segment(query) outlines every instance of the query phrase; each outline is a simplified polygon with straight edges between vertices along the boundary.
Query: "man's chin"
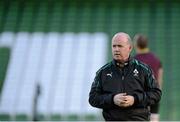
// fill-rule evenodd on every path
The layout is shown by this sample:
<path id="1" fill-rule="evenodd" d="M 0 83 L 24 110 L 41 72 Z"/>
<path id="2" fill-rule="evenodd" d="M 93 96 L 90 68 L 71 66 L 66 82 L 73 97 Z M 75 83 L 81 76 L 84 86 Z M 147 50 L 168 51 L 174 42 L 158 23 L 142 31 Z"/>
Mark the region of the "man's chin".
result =
<path id="1" fill-rule="evenodd" d="M 121 62 L 124 60 L 118 58 L 114 58 L 116 61 Z"/>
<path id="2" fill-rule="evenodd" d="M 125 62 L 125 60 L 118 58 L 114 58 L 114 60 L 118 61 L 116 62 L 121 62 L 121 63 Z"/>
<path id="3" fill-rule="evenodd" d="M 113 57 L 115 58 L 113 59 L 118 60 L 122 60 L 120 56 L 118 55 L 117 55 Z"/>

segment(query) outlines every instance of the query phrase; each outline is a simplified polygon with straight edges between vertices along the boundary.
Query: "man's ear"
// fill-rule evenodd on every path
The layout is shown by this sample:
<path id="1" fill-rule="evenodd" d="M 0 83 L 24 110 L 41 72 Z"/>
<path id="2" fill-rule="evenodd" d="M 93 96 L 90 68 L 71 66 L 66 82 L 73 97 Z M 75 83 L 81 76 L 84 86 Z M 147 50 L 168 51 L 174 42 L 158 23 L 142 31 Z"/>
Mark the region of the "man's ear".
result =
<path id="1" fill-rule="evenodd" d="M 133 48 L 133 45 L 130 45 L 129 48 L 131 52 Z"/>

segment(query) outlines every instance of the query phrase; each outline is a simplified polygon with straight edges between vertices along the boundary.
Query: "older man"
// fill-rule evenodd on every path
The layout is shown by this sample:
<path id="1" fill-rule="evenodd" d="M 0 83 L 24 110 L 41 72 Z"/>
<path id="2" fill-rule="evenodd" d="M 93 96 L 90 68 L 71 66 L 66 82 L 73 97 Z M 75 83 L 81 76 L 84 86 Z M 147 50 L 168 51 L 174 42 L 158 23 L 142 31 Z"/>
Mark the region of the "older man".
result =
<path id="1" fill-rule="evenodd" d="M 105 65 L 97 71 L 96 75 L 89 94 L 89 102 L 92 106 L 103 109 L 103 115 L 106 121 L 144 121 L 149 120 L 150 113 L 147 107 L 156 103 L 160 101 L 161 95 L 161 91 L 156 83 L 151 70 L 148 66 L 130 57 L 130 55 L 132 48 L 132 43 L 131 39 L 128 34 L 121 32 L 115 34 L 112 40 L 112 50 L 113 60 Z"/>

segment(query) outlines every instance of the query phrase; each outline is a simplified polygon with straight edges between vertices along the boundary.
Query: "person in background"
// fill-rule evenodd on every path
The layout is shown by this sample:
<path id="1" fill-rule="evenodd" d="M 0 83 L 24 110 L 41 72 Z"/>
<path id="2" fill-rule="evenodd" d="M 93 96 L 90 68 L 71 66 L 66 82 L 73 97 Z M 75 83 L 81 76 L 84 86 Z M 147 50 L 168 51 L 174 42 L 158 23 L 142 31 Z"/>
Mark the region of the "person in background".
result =
<path id="1" fill-rule="evenodd" d="M 130 56 L 133 46 L 131 39 L 129 35 L 123 32 L 119 32 L 113 36 L 112 41 L 112 52 L 113 60 L 102 67 L 96 72 L 96 75 L 91 87 L 89 94 L 89 103 L 94 107 L 98 108 L 103 109 L 103 116 L 106 121 L 146 121 L 150 120 L 150 113 L 147 106 L 155 104 L 159 102 L 161 98 L 161 91 L 158 86 L 152 74 L 152 71 L 149 66 L 137 60 Z"/>
<path id="2" fill-rule="evenodd" d="M 148 40 L 146 36 L 141 34 L 136 34 L 133 40 L 134 40 L 134 46 L 136 50 L 136 55 L 133 57 L 136 59 L 143 62 L 151 67 L 152 70 L 155 78 L 157 82 L 160 87 L 161 88 L 162 88 L 163 76 L 163 70 L 162 65 L 158 57 L 153 53 L 149 50 L 148 44 Z M 159 121 L 159 103 L 158 103 L 154 105 L 151 105 L 150 109 L 151 113 L 150 120 L 153 121 Z"/>

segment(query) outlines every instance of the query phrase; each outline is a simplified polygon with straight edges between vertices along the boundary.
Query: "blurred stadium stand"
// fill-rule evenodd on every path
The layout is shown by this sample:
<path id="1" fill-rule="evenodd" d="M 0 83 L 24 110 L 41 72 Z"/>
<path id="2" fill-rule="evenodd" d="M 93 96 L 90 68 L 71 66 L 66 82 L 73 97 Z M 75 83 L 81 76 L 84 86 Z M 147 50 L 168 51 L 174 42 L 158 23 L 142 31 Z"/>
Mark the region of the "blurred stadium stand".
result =
<path id="1" fill-rule="evenodd" d="M 39 100 L 37 104 L 37 114 L 45 116 L 45 120 L 50 120 L 49 115 L 55 115 L 57 114 L 65 116 L 70 116 L 74 115 L 79 116 L 91 115 L 96 115 L 100 112 L 88 105 L 88 93 L 96 71 L 99 67 L 105 63 L 107 50 L 107 38 L 106 34 L 100 33 L 91 34 L 89 33 L 81 33 L 77 34 L 73 33 L 66 33 L 62 34 L 56 33 L 29 33 L 21 32 L 15 34 L 16 36 L 7 42 L 12 42 L 12 47 L 10 47 L 12 51 L 6 77 L 4 81 L 3 89 L 1 96 L 1 101 L 0 112 L 8 114 L 11 116 L 12 120 L 18 118 L 27 116 L 27 120 L 31 120 L 33 116 L 33 109 L 34 101 L 36 94 L 36 90 L 38 83 L 40 86 L 40 95 Z M 3 37 L 8 37 L 14 35 L 5 32 L 0 35 Z M 6 38 L 1 38 L 1 42 L 6 42 L 2 40 Z M 7 45 L 9 44 L 2 43 L 2 44 Z M 10 36 L 3 36 L 8 35 Z"/>
<path id="2" fill-rule="evenodd" d="M 177 0 L 150 0 L 148 1 L 140 0 L 86 0 L 14 0 L 0 0 L 0 92 L 0 120 L 32 120 L 35 116 L 40 120 L 102 120 L 100 111 L 88 105 L 87 99 L 90 85 L 95 75 L 95 71 L 103 64 L 111 59 L 110 40 L 113 34 L 120 31 L 127 32 L 132 37 L 137 33 L 142 33 L 147 35 L 151 41 L 150 44 L 151 49 L 159 56 L 162 61 L 164 69 L 164 73 L 163 96 L 161 102 L 160 116 L 162 120 L 180 120 L 180 97 L 178 94 L 180 87 L 179 81 L 180 79 L 179 51 L 180 29 L 180 2 Z M 37 100 L 35 98 L 38 84 L 41 92 Z M 34 101 L 38 103 L 34 105 Z"/>

